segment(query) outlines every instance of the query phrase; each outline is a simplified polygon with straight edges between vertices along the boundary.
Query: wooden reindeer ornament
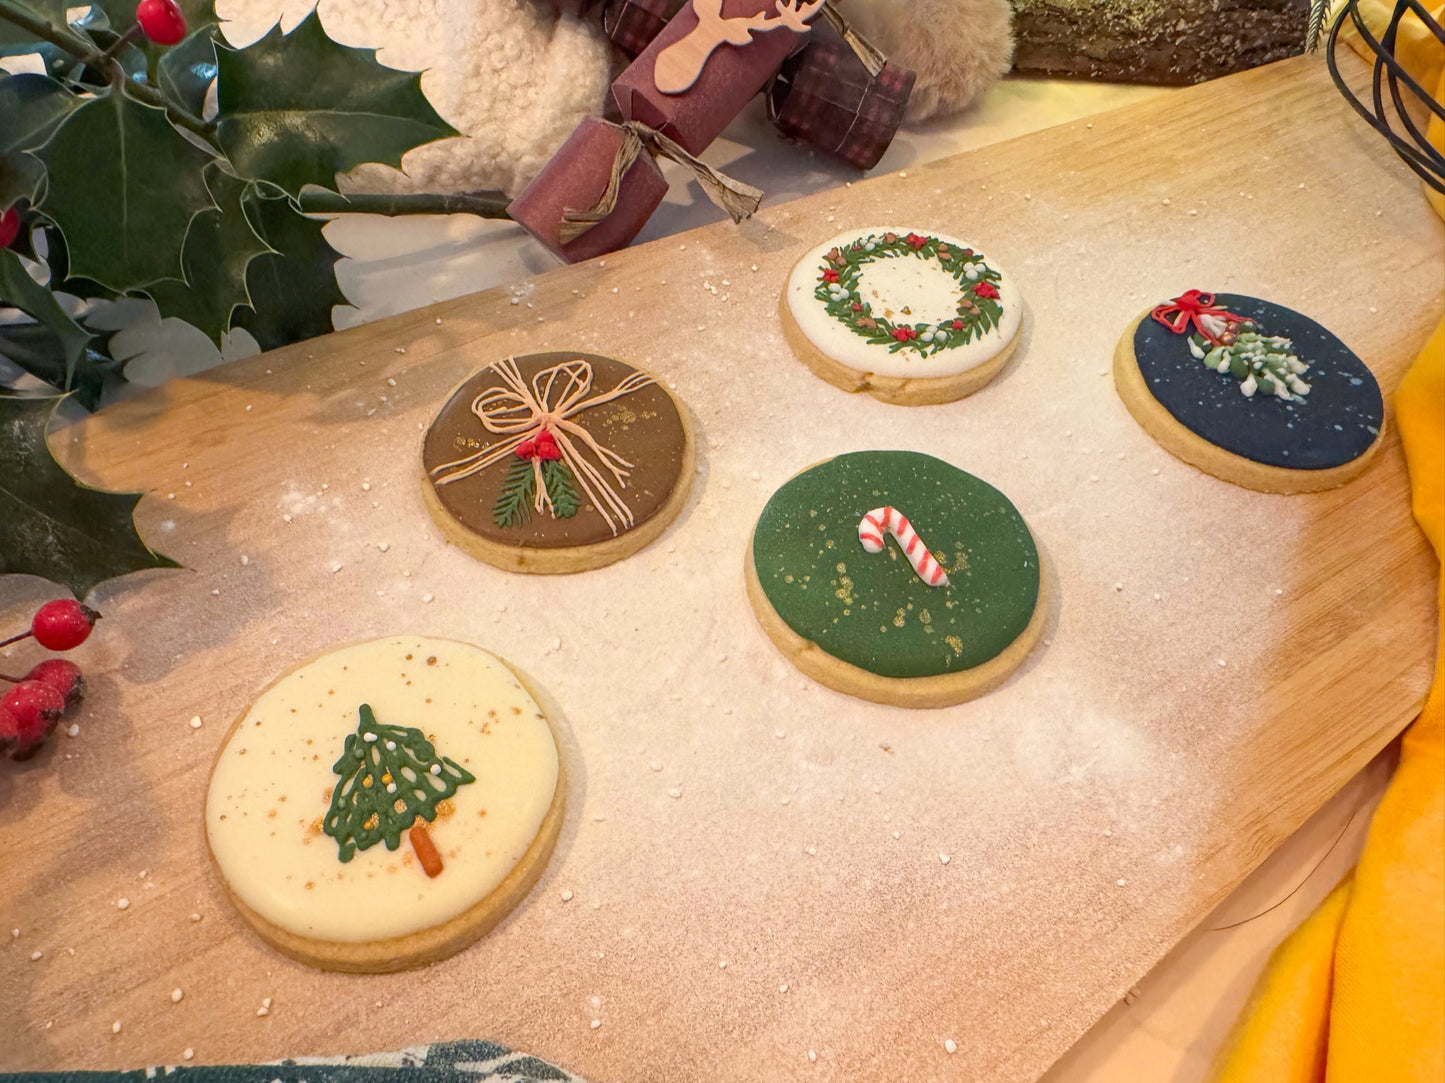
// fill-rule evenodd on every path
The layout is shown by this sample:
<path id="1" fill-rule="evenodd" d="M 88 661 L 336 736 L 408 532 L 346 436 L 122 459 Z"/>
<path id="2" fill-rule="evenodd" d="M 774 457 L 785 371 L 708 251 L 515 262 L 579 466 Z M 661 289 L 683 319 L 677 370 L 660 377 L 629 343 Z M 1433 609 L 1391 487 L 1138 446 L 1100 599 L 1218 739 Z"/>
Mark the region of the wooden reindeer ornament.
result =
<path id="1" fill-rule="evenodd" d="M 801 34 L 809 29 L 808 21 L 819 12 L 826 0 L 775 0 L 775 10 L 747 17 L 727 18 L 722 17 L 723 0 L 692 0 L 692 7 L 699 23 L 689 34 L 668 46 L 658 54 L 654 67 L 654 81 L 658 90 L 666 94 L 683 94 L 695 84 L 712 54 L 723 44 L 744 47 L 750 44 L 754 33 L 763 33 L 785 28 Z"/>

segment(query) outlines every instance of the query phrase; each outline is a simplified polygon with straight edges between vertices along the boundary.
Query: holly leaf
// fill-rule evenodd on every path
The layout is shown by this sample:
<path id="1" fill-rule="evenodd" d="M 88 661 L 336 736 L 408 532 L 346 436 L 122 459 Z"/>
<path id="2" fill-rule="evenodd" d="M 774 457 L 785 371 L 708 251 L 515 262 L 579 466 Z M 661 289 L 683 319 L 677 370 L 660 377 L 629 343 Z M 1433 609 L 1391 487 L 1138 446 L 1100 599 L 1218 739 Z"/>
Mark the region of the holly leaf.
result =
<path id="1" fill-rule="evenodd" d="M 22 199 L 33 199 L 45 175 L 43 166 L 38 159 L 26 153 L 44 144 L 62 121 L 81 104 L 81 100 L 57 81 L 45 75 L 27 73 L 0 78 L 0 210 L 6 209 Z"/>
<path id="2" fill-rule="evenodd" d="M 324 221 L 303 216 L 286 196 L 270 197 L 254 185 L 243 200 L 249 221 L 258 236 L 273 252 L 256 258 L 249 265 L 245 276 L 252 309 L 236 313 L 232 323 L 249 331 L 265 351 L 332 331 L 332 307 L 350 303 L 336 281 L 334 268 L 341 255 L 324 239 Z"/>
<path id="3" fill-rule="evenodd" d="M 328 38 L 314 9 L 290 34 L 282 34 L 278 25 L 257 42 L 240 50 L 218 45 L 218 139 L 240 176 L 271 181 L 296 198 L 307 183 L 335 190 L 337 175 L 369 161 L 399 167 L 403 154 L 419 145 L 459 134 L 435 112 L 420 89 L 420 74 L 383 67 L 375 61 L 375 50 L 345 47 Z"/>
<path id="4" fill-rule="evenodd" d="M 181 43 L 163 52 L 158 67 L 158 83 L 161 90 L 198 116 L 202 114 L 209 89 L 217 75 L 216 43 L 219 39 L 218 26 L 213 23 L 191 32 Z"/>
<path id="5" fill-rule="evenodd" d="M 32 33 L 0 17 L 0 56 L 21 55 L 37 51 L 39 44 Z M 16 8 L 35 19 L 51 23 L 54 27 L 63 27 L 67 25 L 65 0 L 7 0 Z"/>
<path id="6" fill-rule="evenodd" d="M 50 287 L 53 292 L 63 293 L 83 299 L 100 299 L 113 300 L 119 298 L 120 294 L 91 280 L 71 275 L 69 269 L 69 255 L 64 236 L 57 227 L 50 225 L 43 230 L 46 241 L 45 261 L 50 271 Z"/>
<path id="7" fill-rule="evenodd" d="M 59 389 L 65 382 L 67 359 L 60 337 L 38 322 L 0 324 L 0 355 L 33 375 Z M 107 342 L 98 336 L 90 340 L 73 369 L 71 384 L 75 398 L 89 411 L 98 407 L 105 384 L 114 379 L 122 379 L 122 364 L 111 355 Z"/>
<path id="8" fill-rule="evenodd" d="M 202 171 L 214 158 L 171 126 L 162 109 L 141 104 L 114 88 L 76 108 L 39 152 L 49 177 L 42 209 L 66 236 L 71 272 L 122 293 L 182 274 L 181 253 L 186 230 L 196 214 L 213 206 Z"/>
<path id="9" fill-rule="evenodd" d="M 0 211 L 6 210 L 22 200 L 34 201 L 35 195 L 45 178 L 44 168 L 40 161 L 32 155 L 20 152 L 0 153 Z"/>
<path id="10" fill-rule="evenodd" d="M 186 234 L 183 252 L 184 282 L 167 279 L 145 288 L 163 316 L 183 319 L 206 333 L 219 347 L 231 327 L 234 309 L 252 304 L 246 283 L 247 268 L 253 259 L 272 251 L 251 227 L 242 201 L 248 185 L 217 168 L 208 171 L 208 185 L 217 205 L 197 215 Z"/>
<path id="11" fill-rule="evenodd" d="M 45 438 L 55 408 L 63 397 L 0 396 L 0 573 L 37 575 L 66 586 L 80 599 L 105 579 L 148 568 L 178 566 L 174 561 L 149 549 L 134 528 L 133 510 L 141 494 L 108 492 L 81 485 L 53 459 Z"/>
<path id="12" fill-rule="evenodd" d="M 36 282 L 26 270 L 19 256 L 8 250 L 0 250 L 0 304 L 15 307 L 47 328 L 60 340 L 65 359 L 63 379 L 55 384 L 63 390 L 71 389 L 76 368 L 91 337 L 56 301 L 49 288 Z"/>

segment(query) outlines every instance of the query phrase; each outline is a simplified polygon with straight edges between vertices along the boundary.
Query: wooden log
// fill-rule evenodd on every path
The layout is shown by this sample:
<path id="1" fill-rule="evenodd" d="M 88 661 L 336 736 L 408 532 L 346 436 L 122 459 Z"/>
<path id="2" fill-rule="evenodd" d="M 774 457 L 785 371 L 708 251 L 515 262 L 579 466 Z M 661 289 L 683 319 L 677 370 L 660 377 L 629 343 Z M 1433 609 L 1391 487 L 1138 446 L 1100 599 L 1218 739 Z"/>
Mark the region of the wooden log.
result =
<path id="1" fill-rule="evenodd" d="M 1192 84 L 1302 53 L 1309 12 L 1309 0 L 1014 0 L 1014 22 L 1016 41 L 1014 72 L 1021 75 L 1077 77 L 1161 85 Z"/>

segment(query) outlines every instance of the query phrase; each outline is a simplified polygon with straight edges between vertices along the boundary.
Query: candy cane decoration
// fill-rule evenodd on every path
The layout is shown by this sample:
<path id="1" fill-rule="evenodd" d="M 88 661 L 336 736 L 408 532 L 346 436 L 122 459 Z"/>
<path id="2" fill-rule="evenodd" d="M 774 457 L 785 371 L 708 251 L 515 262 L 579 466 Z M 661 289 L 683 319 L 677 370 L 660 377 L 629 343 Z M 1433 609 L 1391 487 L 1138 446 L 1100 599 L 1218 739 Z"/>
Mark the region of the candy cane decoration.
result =
<path id="1" fill-rule="evenodd" d="M 946 586 L 950 582 L 942 567 L 923 543 L 907 518 L 890 505 L 869 511 L 858 524 L 858 535 L 864 549 L 871 554 L 881 552 L 884 546 L 884 533 L 892 534 L 920 579 L 930 587 Z"/>

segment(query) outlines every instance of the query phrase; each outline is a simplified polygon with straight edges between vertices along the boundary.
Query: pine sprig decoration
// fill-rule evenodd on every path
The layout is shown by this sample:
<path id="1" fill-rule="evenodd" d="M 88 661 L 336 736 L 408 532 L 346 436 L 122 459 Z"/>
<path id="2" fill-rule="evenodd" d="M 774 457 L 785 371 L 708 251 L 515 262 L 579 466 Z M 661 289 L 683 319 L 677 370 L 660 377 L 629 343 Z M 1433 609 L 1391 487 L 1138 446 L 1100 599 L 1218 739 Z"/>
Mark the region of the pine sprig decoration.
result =
<path id="1" fill-rule="evenodd" d="M 1332 6 L 1331 0 L 1311 0 L 1311 4 L 1305 42 L 1305 51 L 1312 52 L 1317 49 L 1322 29 L 1329 11 Z"/>
<path id="2" fill-rule="evenodd" d="M 530 517 L 530 511 L 535 499 L 535 472 L 530 459 L 516 458 L 509 468 L 504 483 L 504 489 L 493 508 L 493 522 L 500 527 L 507 528 L 524 525 Z"/>
<path id="3" fill-rule="evenodd" d="M 576 515 L 580 507 L 580 500 L 575 483 L 575 479 L 569 467 L 559 459 L 543 462 L 543 479 L 555 518 L 570 518 Z"/>
<path id="4" fill-rule="evenodd" d="M 436 818 L 438 802 L 452 797 L 460 786 L 474 782 L 474 776 L 450 759 L 437 756 L 435 748 L 419 729 L 379 724 L 370 705 L 361 704 L 357 731 L 347 736 L 342 754 L 331 770 L 341 778 L 333 790 L 330 807 L 323 823 L 323 831 L 339 843 L 338 860 L 348 863 L 356 853 L 384 840 L 389 851 L 398 849 L 402 833 L 410 829 L 418 817 L 430 822 Z"/>

